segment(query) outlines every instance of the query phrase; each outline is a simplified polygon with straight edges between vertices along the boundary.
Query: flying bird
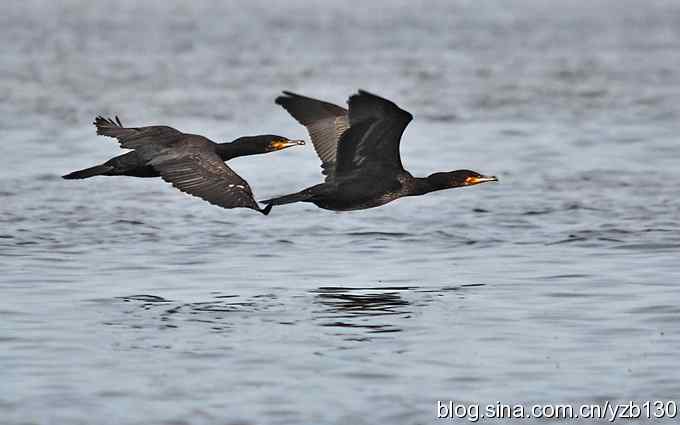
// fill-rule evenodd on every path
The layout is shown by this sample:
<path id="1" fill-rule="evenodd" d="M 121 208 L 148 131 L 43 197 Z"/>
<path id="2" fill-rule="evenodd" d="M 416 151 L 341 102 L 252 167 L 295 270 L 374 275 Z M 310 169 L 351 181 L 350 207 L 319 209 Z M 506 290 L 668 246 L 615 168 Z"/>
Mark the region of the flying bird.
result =
<path id="1" fill-rule="evenodd" d="M 97 134 L 116 138 L 122 147 L 131 151 L 115 157 L 101 164 L 64 175 L 63 179 L 82 179 L 100 175 L 109 176 L 160 177 L 181 191 L 200 198 L 224 208 L 249 208 L 267 215 L 271 209 L 271 205 L 261 208 L 255 200 L 250 187 L 247 182 L 228 166 L 224 162 L 242 156 L 271 152 L 298 145 L 305 145 L 303 140 L 292 140 L 278 135 L 262 135 L 239 138 L 229 143 L 216 143 L 203 136 L 184 133 L 168 126 L 124 127 L 118 117 L 111 119 L 98 116 L 93 123 L 97 129 Z"/>
<path id="2" fill-rule="evenodd" d="M 383 205 L 401 197 L 422 195 L 433 191 L 474 185 L 498 180 L 495 176 L 486 176 L 471 170 L 460 170 L 435 173 L 423 178 L 413 176 L 403 168 L 400 156 L 399 145 L 404 130 L 413 118 L 411 114 L 390 101 L 360 89 L 357 94 L 352 95 L 348 100 L 349 110 L 337 105 L 285 91 L 275 100 L 307 129 L 316 152 L 321 160 L 322 173 L 326 176 L 324 182 L 307 188 L 296 193 L 261 201 L 269 207 L 299 202 L 309 202 L 327 210 L 344 211 L 366 209 Z"/>

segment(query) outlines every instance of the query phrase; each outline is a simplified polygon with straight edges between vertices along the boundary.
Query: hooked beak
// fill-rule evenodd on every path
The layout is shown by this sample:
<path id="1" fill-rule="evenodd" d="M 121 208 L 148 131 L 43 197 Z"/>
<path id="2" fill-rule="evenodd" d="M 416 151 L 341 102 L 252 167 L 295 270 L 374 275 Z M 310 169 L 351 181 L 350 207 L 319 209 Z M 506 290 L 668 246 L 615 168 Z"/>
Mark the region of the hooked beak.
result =
<path id="1" fill-rule="evenodd" d="M 479 177 L 470 177 L 466 178 L 465 183 L 467 185 L 474 185 L 486 182 L 490 182 L 493 181 L 497 182 L 498 180 L 496 176 L 483 176 Z"/>
<path id="2" fill-rule="evenodd" d="M 302 140 L 288 140 L 286 141 L 280 141 L 274 142 L 273 141 L 272 146 L 274 150 L 279 150 L 294 146 L 301 145 L 305 145 L 305 142 Z"/>

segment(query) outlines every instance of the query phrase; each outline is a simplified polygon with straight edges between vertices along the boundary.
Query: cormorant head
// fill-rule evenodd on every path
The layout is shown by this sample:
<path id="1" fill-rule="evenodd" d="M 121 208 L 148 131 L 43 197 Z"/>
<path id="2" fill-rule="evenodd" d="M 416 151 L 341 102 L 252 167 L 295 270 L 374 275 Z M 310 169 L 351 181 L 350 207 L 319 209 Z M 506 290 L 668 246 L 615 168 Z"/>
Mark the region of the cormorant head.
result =
<path id="1" fill-rule="evenodd" d="M 291 140 L 285 137 L 276 135 L 257 135 L 255 136 L 246 136 L 240 137 L 229 143 L 217 143 L 216 149 L 219 156 L 225 161 L 238 157 L 252 155 L 268 153 L 294 146 L 306 144 L 301 140 Z"/>
<path id="2" fill-rule="evenodd" d="M 434 188 L 439 189 L 451 188 L 476 185 L 484 182 L 499 181 L 495 176 L 486 176 L 471 170 L 455 170 L 457 171 L 435 173 L 427 177 L 427 179 Z"/>
<path id="3" fill-rule="evenodd" d="M 302 140 L 292 140 L 282 136 L 274 135 L 262 135 L 257 137 L 256 143 L 260 143 L 264 152 L 271 152 L 276 151 L 295 146 L 301 145 L 305 145 L 305 142 Z"/>

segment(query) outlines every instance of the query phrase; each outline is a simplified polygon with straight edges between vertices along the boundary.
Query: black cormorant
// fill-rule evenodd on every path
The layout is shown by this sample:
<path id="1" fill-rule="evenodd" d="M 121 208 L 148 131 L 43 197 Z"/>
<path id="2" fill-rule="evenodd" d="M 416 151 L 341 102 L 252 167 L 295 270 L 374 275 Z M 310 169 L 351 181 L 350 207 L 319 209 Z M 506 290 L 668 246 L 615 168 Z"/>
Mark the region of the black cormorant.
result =
<path id="1" fill-rule="evenodd" d="M 471 170 L 460 170 L 434 173 L 425 178 L 415 178 L 403 168 L 400 157 L 399 144 L 403 132 L 413 117 L 410 113 L 401 109 L 393 102 L 362 90 L 348 99 L 349 111 L 339 106 L 286 91 L 275 100 L 308 130 L 314 147 L 322 162 L 322 173 L 326 175 L 324 182 L 295 193 L 262 201 L 269 206 L 301 202 L 311 202 L 324 209 L 343 211 L 365 209 L 380 206 L 404 196 L 416 196 L 439 190 L 473 185 L 497 180 L 496 176 L 485 176 Z"/>
<path id="2" fill-rule="evenodd" d="M 241 156 L 271 152 L 297 145 L 303 145 L 304 141 L 292 140 L 276 135 L 263 135 L 239 138 L 230 143 L 216 143 L 203 136 L 183 133 L 169 126 L 124 127 L 117 116 L 115 120 L 98 116 L 94 122 L 98 134 L 118 139 L 121 147 L 133 150 L 113 158 L 100 165 L 73 172 L 62 177 L 66 179 L 82 179 L 100 175 L 122 175 L 140 177 L 161 177 L 179 190 L 225 208 L 234 208 L 241 207 L 253 209 L 267 215 L 271 209 L 271 205 L 262 209 L 257 203 L 247 182 L 223 162 Z"/>

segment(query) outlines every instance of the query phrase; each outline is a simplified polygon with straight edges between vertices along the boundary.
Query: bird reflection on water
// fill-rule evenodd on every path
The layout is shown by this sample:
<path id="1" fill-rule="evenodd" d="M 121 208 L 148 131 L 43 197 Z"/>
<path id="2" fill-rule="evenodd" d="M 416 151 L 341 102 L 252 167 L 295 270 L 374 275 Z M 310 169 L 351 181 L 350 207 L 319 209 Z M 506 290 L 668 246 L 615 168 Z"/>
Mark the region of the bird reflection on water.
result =
<path id="1" fill-rule="evenodd" d="M 483 286 L 483 284 L 470 284 L 470 285 L 435 287 L 399 286 L 387 287 L 321 287 L 310 292 L 315 294 L 315 302 L 324 308 L 315 312 L 319 314 L 316 318 L 322 321 L 321 326 L 354 329 L 360 329 L 370 334 L 398 332 L 402 331 L 400 324 L 403 319 L 410 319 L 414 310 L 432 302 L 434 298 L 431 294 L 440 294 L 472 287 Z"/>
<path id="2" fill-rule="evenodd" d="M 379 334 L 401 332 L 407 320 L 411 319 L 423 307 L 445 296 L 457 292 L 457 298 L 463 298 L 463 290 L 485 285 L 469 284 L 467 285 L 430 287 L 422 286 L 347 287 L 333 286 L 322 286 L 308 291 L 303 295 L 297 292 L 287 294 L 281 293 L 258 294 L 247 296 L 214 292 L 210 301 L 183 302 L 154 295 L 131 295 L 118 298 L 126 303 L 125 318 L 109 325 L 125 325 L 137 328 L 144 327 L 168 329 L 203 323 L 214 331 L 222 331 L 239 326 L 239 322 L 260 316 L 263 321 L 283 325 L 302 325 L 306 323 L 336 330 L 335 334 L 354 340 L 368 340 Z M 298 313 L 309 309 L 312 322 L 302 319 Z M 300 309 L 290 309 L 290 305 L 303 302 Z M 313 296 L 310 304 L 309 295 Z M 133 308 L 126 308 L 131 304 Z"/>
<path id="3" fill-rule="evenodd" d="M 401 332 L 400 328 L 391 323 L 381 323 L 378 316 L 399 315 L 405 318 L 411 317 L 411 303 L 401 296 L 401 292 L 413 289 L 409 287 L 367 288 L 321 287 L 310 292 L 315 294 L 315 302 L 324 308 L 316 312 L 320 314 L 317 319 L 323 320 L 322 326 L 333 327 L 366 329 L 369 333 Z"/>

